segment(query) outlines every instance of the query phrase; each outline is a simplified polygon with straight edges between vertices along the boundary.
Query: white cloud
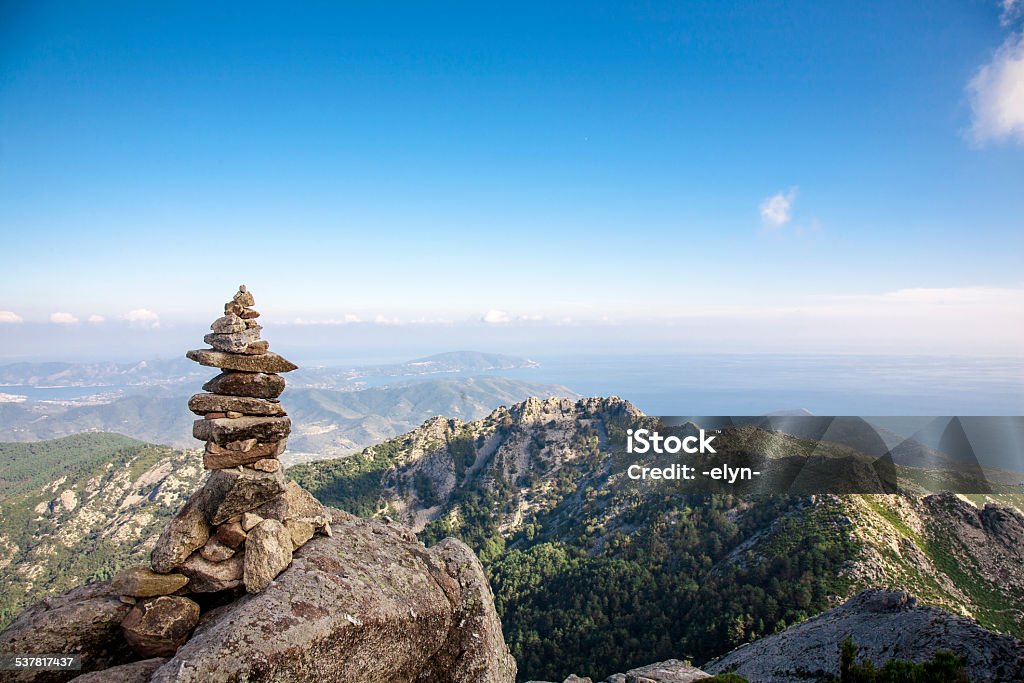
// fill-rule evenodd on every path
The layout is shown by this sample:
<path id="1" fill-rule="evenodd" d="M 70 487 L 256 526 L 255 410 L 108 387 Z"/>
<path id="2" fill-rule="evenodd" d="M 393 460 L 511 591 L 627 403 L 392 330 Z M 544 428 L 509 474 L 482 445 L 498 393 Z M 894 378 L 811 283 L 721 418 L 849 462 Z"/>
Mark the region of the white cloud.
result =
<path id="1" fill-rule="evenodd" d="M 1003 11 L 1001 20 L 1004 25 L 1009 25 L 1013 20 L 1017 16 L 1024 10 L 1024 0 L 1002 0 L 1002 7 Z"/>
<path id="2" fill-rule="evenodd" d="M 490 324 L 502 324 L 511 322 L 512 318 L 508 312 L 496 309 L 491 309 L 484 313 L 481 319 L 482 322 Z"/>
<path id="3" fill-rule="evenodd" d="M 785 193 L 779 192 L 765 199 L 760 206 L 760 213 L 763 224 L 767 227 L 773 229 L 781 227 L 792 220 L 792 209 L 799 188 L 794 187 Z"/>
<path id="4" fill-rule="evenodd" d="M 154 312 L 144 308 L 131 310 L 123 316 L 123 319 L 129 322 L 130 326 L 144 328 L 158 328 L 160 325 L 159 316 Z"/>
<path id="5" fill-rule="evenodd" d="M 971 138 L 980 143 L 1012 139 L 1024 145 L 1024 32 L 1009 36 L 996 52 L 991 62 L 983 66 L 969 82 L 967 88 L 971 101 L 972 115 Z M 1004 4 L 1008 12 L 1017 3 L 1011 2 Z"/>
<path id="6" fill-rule="evenodd" d="M 23 318 L 15 313 L 10 311 L 4 311 L 0 310 L 0 324 L 14 324 L 23 322 Z"/>
<path id="7" fill-rule="evenodd" d="M 87 317 L 87 322 L 96 324 L 105 322 L 105 317 L 101 315 L 96 314 L 92 314 Z"/>
<path id="8" fill-rule="evenodd" d="M 50 322 L 57 324 L 77 324 L 79 321 L 73 314 L 65 312 L 55 312 L 50 315 Z"/>

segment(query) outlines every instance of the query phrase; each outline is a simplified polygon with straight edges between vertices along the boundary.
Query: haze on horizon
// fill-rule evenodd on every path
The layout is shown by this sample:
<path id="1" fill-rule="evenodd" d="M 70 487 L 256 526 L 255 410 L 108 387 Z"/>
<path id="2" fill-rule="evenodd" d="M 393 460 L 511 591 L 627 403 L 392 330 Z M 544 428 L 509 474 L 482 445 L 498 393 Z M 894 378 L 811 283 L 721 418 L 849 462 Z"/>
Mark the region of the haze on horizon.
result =
<path id="1" fill-rule="evenodd" d="M 555 349 L 942 353 L 1019 355 L 1024 313 L 1024 5 L 1004 2 L 933 4 L 926 13 L 909 6 L 791 2 L 755 7 L 709 2 L 609 6 L 525 4 L 510 11 L 451 5 L 344 8 L 321 5 L 289 10 L 262 4 L 73 5 L 15 2 L 0 8 L 0 358 L 71 357 L 115 349 L 119 357 L 144 357 L 198 336 L 241 281 L 252 287 L 272 338 L 285 344 L 375 348 L 420 340 L 423 353 L 464 348 L 526 352 Z"/>

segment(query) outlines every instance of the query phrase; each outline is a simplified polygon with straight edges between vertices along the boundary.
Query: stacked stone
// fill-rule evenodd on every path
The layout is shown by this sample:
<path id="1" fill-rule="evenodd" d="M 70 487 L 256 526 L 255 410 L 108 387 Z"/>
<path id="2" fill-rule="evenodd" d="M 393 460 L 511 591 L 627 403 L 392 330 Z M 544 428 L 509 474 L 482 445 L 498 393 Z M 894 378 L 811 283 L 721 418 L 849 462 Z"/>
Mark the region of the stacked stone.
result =
<path id="1" fill-rule="evenodd" d="M 298 367 L 272 351 L 261 337 L 253 296 L 243 284 L 203 339 L 211 348 L 188 351 L 187 357 L 203 365 L 219 368 L 222 372 L 203 386 L 206 392 L 190 397 L 189 410 L 202 417 L 193 424 L 193 436 L 205 442 L 204 465 L 212 473 L 165 528 L 151 555 L 151 568 L 135 567 L 119 574 L 112 583 L 126 601 L 138 603 L 121 624 L 127 640 L 143 656 L 165 656 L 184 643 L 199 619 L 199 604 L 183 596 L 245 590 L 253 594 L 262 591 L 291 563 L 292 553 L 318 533 L 332 535 L 325 509 L 310 494 L 285 477 L 278 457 L 285 449 L 292 424 L 278 398 L 286 385 L 281 375 Z"/>

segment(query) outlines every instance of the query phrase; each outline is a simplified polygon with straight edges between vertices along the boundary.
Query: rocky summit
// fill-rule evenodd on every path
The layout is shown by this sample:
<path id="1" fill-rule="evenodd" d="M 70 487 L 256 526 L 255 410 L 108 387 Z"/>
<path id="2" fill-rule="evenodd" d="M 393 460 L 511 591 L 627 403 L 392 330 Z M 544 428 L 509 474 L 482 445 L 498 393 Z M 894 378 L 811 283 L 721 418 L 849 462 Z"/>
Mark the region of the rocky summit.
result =
<path id="1" fill-rule="evenodd" d="M 974 621 L 938 608 L 919 604 L 917 598 L 907 592 L 872 589 L 860 593 L 843 604 L 781 632 L 741 646 L 724 656 L 701 667 L 710 674 L 734 672 L 754 681 L 771 681 L 775 683 L 797 683 L 812 680 L 826 680 L 839 674 L 840 654 L 837 644 L 849 635 L 859 648 L 858 657 L 867 659 L 880 666 L 892 659 L 919 661 L 931 658 L 939 650 L 952 651 L 964 660 L 964 669 L 972 683 L 998 683 L 1024 681 L 1024 644 L 1011 636 L 993 633 L 978 626 Z"/>
<path id="2" fill-rule="evenodd" d="M 0 673 L 0 680 L 66 681 L 82 673 L 85 681 L 418 681 L 426 683 L 513 683 L 517 667 L 505 644 L 483 567 L 467 546 L 450 539 L 427 550 L 410 531 L 387 522 L 365 521 L 326 507 L 285 475 L 278 458 L 285 449 L 292 423 L 277 398 L 285 386 L 279 373 L 297 368 L 261 340 L 253 296 L 243 284 L 205 337 L 213 348 L 189 351 L 188 357 L 224 371 L 187 403 L 196 415 L 193 436 L 205 442 L 204 467 L 211 472 L 163 530 L 152 551 L 149 566 L 134 566 L 117 573 L 110 582 L 93 583 L 31 607 L 0 634 L 0 652 L 28 654 L 82 653 L 82 672 L 64 671 Z"/>
<path id="3" fill-rule="evenodd" d="M 0 634 L 0 652 L 83 654 L 83 671 L 0 673 L 0 680 L 58 682 L 72 680 L 93 683 L 195 683 L 211 681 L 250 681 L 372 683 L 514 683 L 517 667 L 505 644 L 486 575 L 478 559 L 468 547 L 453 538 L 426 549 L 408 529 L 387 520 L 361 519 L 333 508 L 318 509 L 334 527 L 333 537 L 315 536 L 287 558 L 291 565 L 257 593 L 238 596 L 228 588 L 217 596 L 177 595 L 140 599 L 133 604 L 117 590 L 131 584 L 150 594 L 154 584 L 132 572 L 132 578 L 91 584 L 35 604 Z M 277 537 L 284 542 L 281 522 L 253 526 L 244 545 Z M 259 562 L 263 578 L 275 575 L 276 553 L 250 548 L 244 559 Z"/>

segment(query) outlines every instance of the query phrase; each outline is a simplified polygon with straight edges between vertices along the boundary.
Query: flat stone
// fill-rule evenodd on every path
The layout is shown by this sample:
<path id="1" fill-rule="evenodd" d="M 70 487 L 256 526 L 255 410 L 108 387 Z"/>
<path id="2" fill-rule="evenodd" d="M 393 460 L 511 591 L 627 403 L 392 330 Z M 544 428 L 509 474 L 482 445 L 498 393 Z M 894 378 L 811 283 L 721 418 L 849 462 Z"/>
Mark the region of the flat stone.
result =
<path id="1" fill-rule="evenodd" d="M 245 308 L 240 312 L 239 316 L 243 319 L 254 319 L 259 317 L 260 313 L 254 309 L 249 308 Z"/>
<path id="2" fill-rule="evenodd" d="M 212 531 L 208 520 L 215 503 L 215 492 L 207 484 L 197 490 L 164 528 L 151 554 L 151 566 L 154 571 L 160 573 L 169 573 L 180 567 L 191 554 L 206 543 Z"/>
<path id="3" fill-rule="evenodd" d="M 254 462 L 249 466 L 254 469 L 265 472 L 276 472 L 281 466 L 280 461 L 275 458 L 265 458 Z"/>
<path id="4" fill-rule="evenodd" d="M 154 672 L 168 660 L 162 656 L 138 661 L 84 674 L 73 679 L 73 683 L 147 683 Z"/>
<path id="5" fill-rule="evenodd" d="M 243 553 L 237 553 L 230 558 L 221 562 L 212 562 L 204 558 L 200 553 L 196 552 L 186 560 L 181 570 L 190 579 L 187 590 L 193 593 L 210 593 L 233 589 L 241 585 L 244 565 Z"/>
<path id="6" fill-rule="evenodd" d="M 228 417 L 226 412 L 211 412 L 204 415 L 204 419 L 216 419 Z"/>
<path id="7" fill-rule="evenodd" d="M 249 532 L 246 543 L 243 581 L 249 593 L 258 593 L 267 587 L 292 562 L 292 537 L 287 528 L 278 520 L 266 519 Z"/>
<path id="8" fill-rule="evenodd" d="M 230 452 L 248 452 L 256 448 L 259 442 L 254 438 L 237 441 L 232 441 L 223 445 L 219 445 L 211 441 L 207 442 L 206 449 L 209 453 L 220 454 L 225 451 Z"/>
<path id="9" fill-rule="evenodd" d="M 317 529 L 322 529 L 329 521 L 329 517 L 323 505 L 307 491 L 292 480 L 288 480 L 283 498 L 288 504 L 287 520 L 306 521 Z"/>
<path id="10" fill-rule="evenodd" d="M 240 523 L 243 530 L 247 532 L 249 531 L 263 521 L 262 517 L 255 513 L 247 512 L 242 515 L 242 518 Z"/>
<path id="11" fill-rule="evenodd" d="M 115 575 L 111 581 L 112 589 L 121 595 L 144 598 L 171 594 L 184 587 L 188 580 L 184 575 L 176 573 L 163 574 L 157 573 L 144 566 L 136 566 L 122 570 Z"/>
<path id="12" fill-rule="evenodd" d="M 187 351 L 186 357 L 203 365 L 229 370 L 256 373 L 280 373 L 295 370 L 298 366 L 275 353 L 271 352 L 256 356 L 249 356 L 226 353 L 212 349 L 198 349 Z"/>
<path id="13" fill-rule="evenodd" d="M 229 521 L 218 526 L 214 536 L 219 542 L 231 548 L 238 549 L 245 541 L 247 535 L 238 521 Z"/>
<path id="14" fill-rule="evenodd" d="M 208 344 L 216 350 L 231 353 L 242 353 L 252 343 L 259 341 L 259 331 L 254 329 L 246 329 L 243 322 L 243 330 L 239 332 L 227 333 L 212 333 L 204 335 L 204 342 Z"/>
<path id="15" fill-rule="evenodd" d="M 193 427 L 193 435 L 197 440 L 210 441 L 222 446 L 228 443 L 250 439 L 256 439 L 261 442 L 271 442 L 278 441 L 288 436 L 291 428 L 290 417 L 246 417 L 233 419 L 226 418 L 195 420 Z"/>
<path id="16" fill-rule="evenodd" d="M 221 542 L 214 536 L 199 551 L 202 557 L 211 562 L 222 562 L 228 559 L 234 555 L 237 550 Z"/>
<path id="17" fill-rule="evenodd" d="M 233 301 L 242 306 L 245 307 L 253 306 L 255 302 L 252 293 L 247 290 L 243 284 L 233 298 Z"/>
<path id="18" fill-rule="evenodd" d="M 214 470 L 209 477 L 206 487 L 216 490 L 219 502 L 209 518 L 209 524 L 219 525 L 235 515 L 251 511 L 281 495 L 285 490 L 285 479 L 283 471 L 271 473 L 262 472 L 242 467 L 237 468 Z"/>
<path id="19" fill-rule="evenodd" d="M 314 533 L 314 528 L 310 523 L 299 520 L 288 520 L 284 523 L 291 537 L 293 551 L 301 547 L 313 537 Z"/>
<path id="20" fill-rule="evenodd" d="M 143 657 L 159 657 L 172 656 L 188 639 L 198 622 L 200 611 L 199 605 L 190 599 L 178 596 L 163 596 L 142 601 L 132 608 L 120 625 L 125 638 L 134 650 Z"/>
<path id="21" fill-rule="evenodd" d="M 283 496 L 278 496 L 255 509 L 253 512 L 267 519 L 274 519 L 283 522 L 288 518 L 289 507 L 287 499 Z"/>
<path id="22" fill-rule="evenodd" d="M 281 440 L 264 444 L 256 444 L 247 450 L 235 450 L 220 447 L 212 442 L 208 442 L 204 458 L 205 469 L 226 469 L 243 465 L 249 465 L 267 459 L 272 459 L 281 454 L 285 451 L 287 440 L 282 438 Z M 261 467 L 253 467 L 259 470 L 269 472 L 274 471 Z"/>
<path id="23" fill-rule="evenodd" d="M 247 355 L 262 355 L 268 353 L 269 349 L 269 342 L 264 340 L 260 340 L 251 343 L 240 352 Z"/>
<path id="24" fill-rule="evenodd" d="M 212 323 L 210 328 L 214 333 L 223 334 L 228 334 L 241 332 L 247 329 L 246 323 L 243 319 L 232 313 L 219 318 Z"/>
<path id="25" fill-rule="evenodd" d="M 255 372 L 224 372 L 202 385 L 204 390 L 216 394 L 259 399 L 276 399 L 283 391 L 285 387 L 284 377 L 274 374 Z"/>

